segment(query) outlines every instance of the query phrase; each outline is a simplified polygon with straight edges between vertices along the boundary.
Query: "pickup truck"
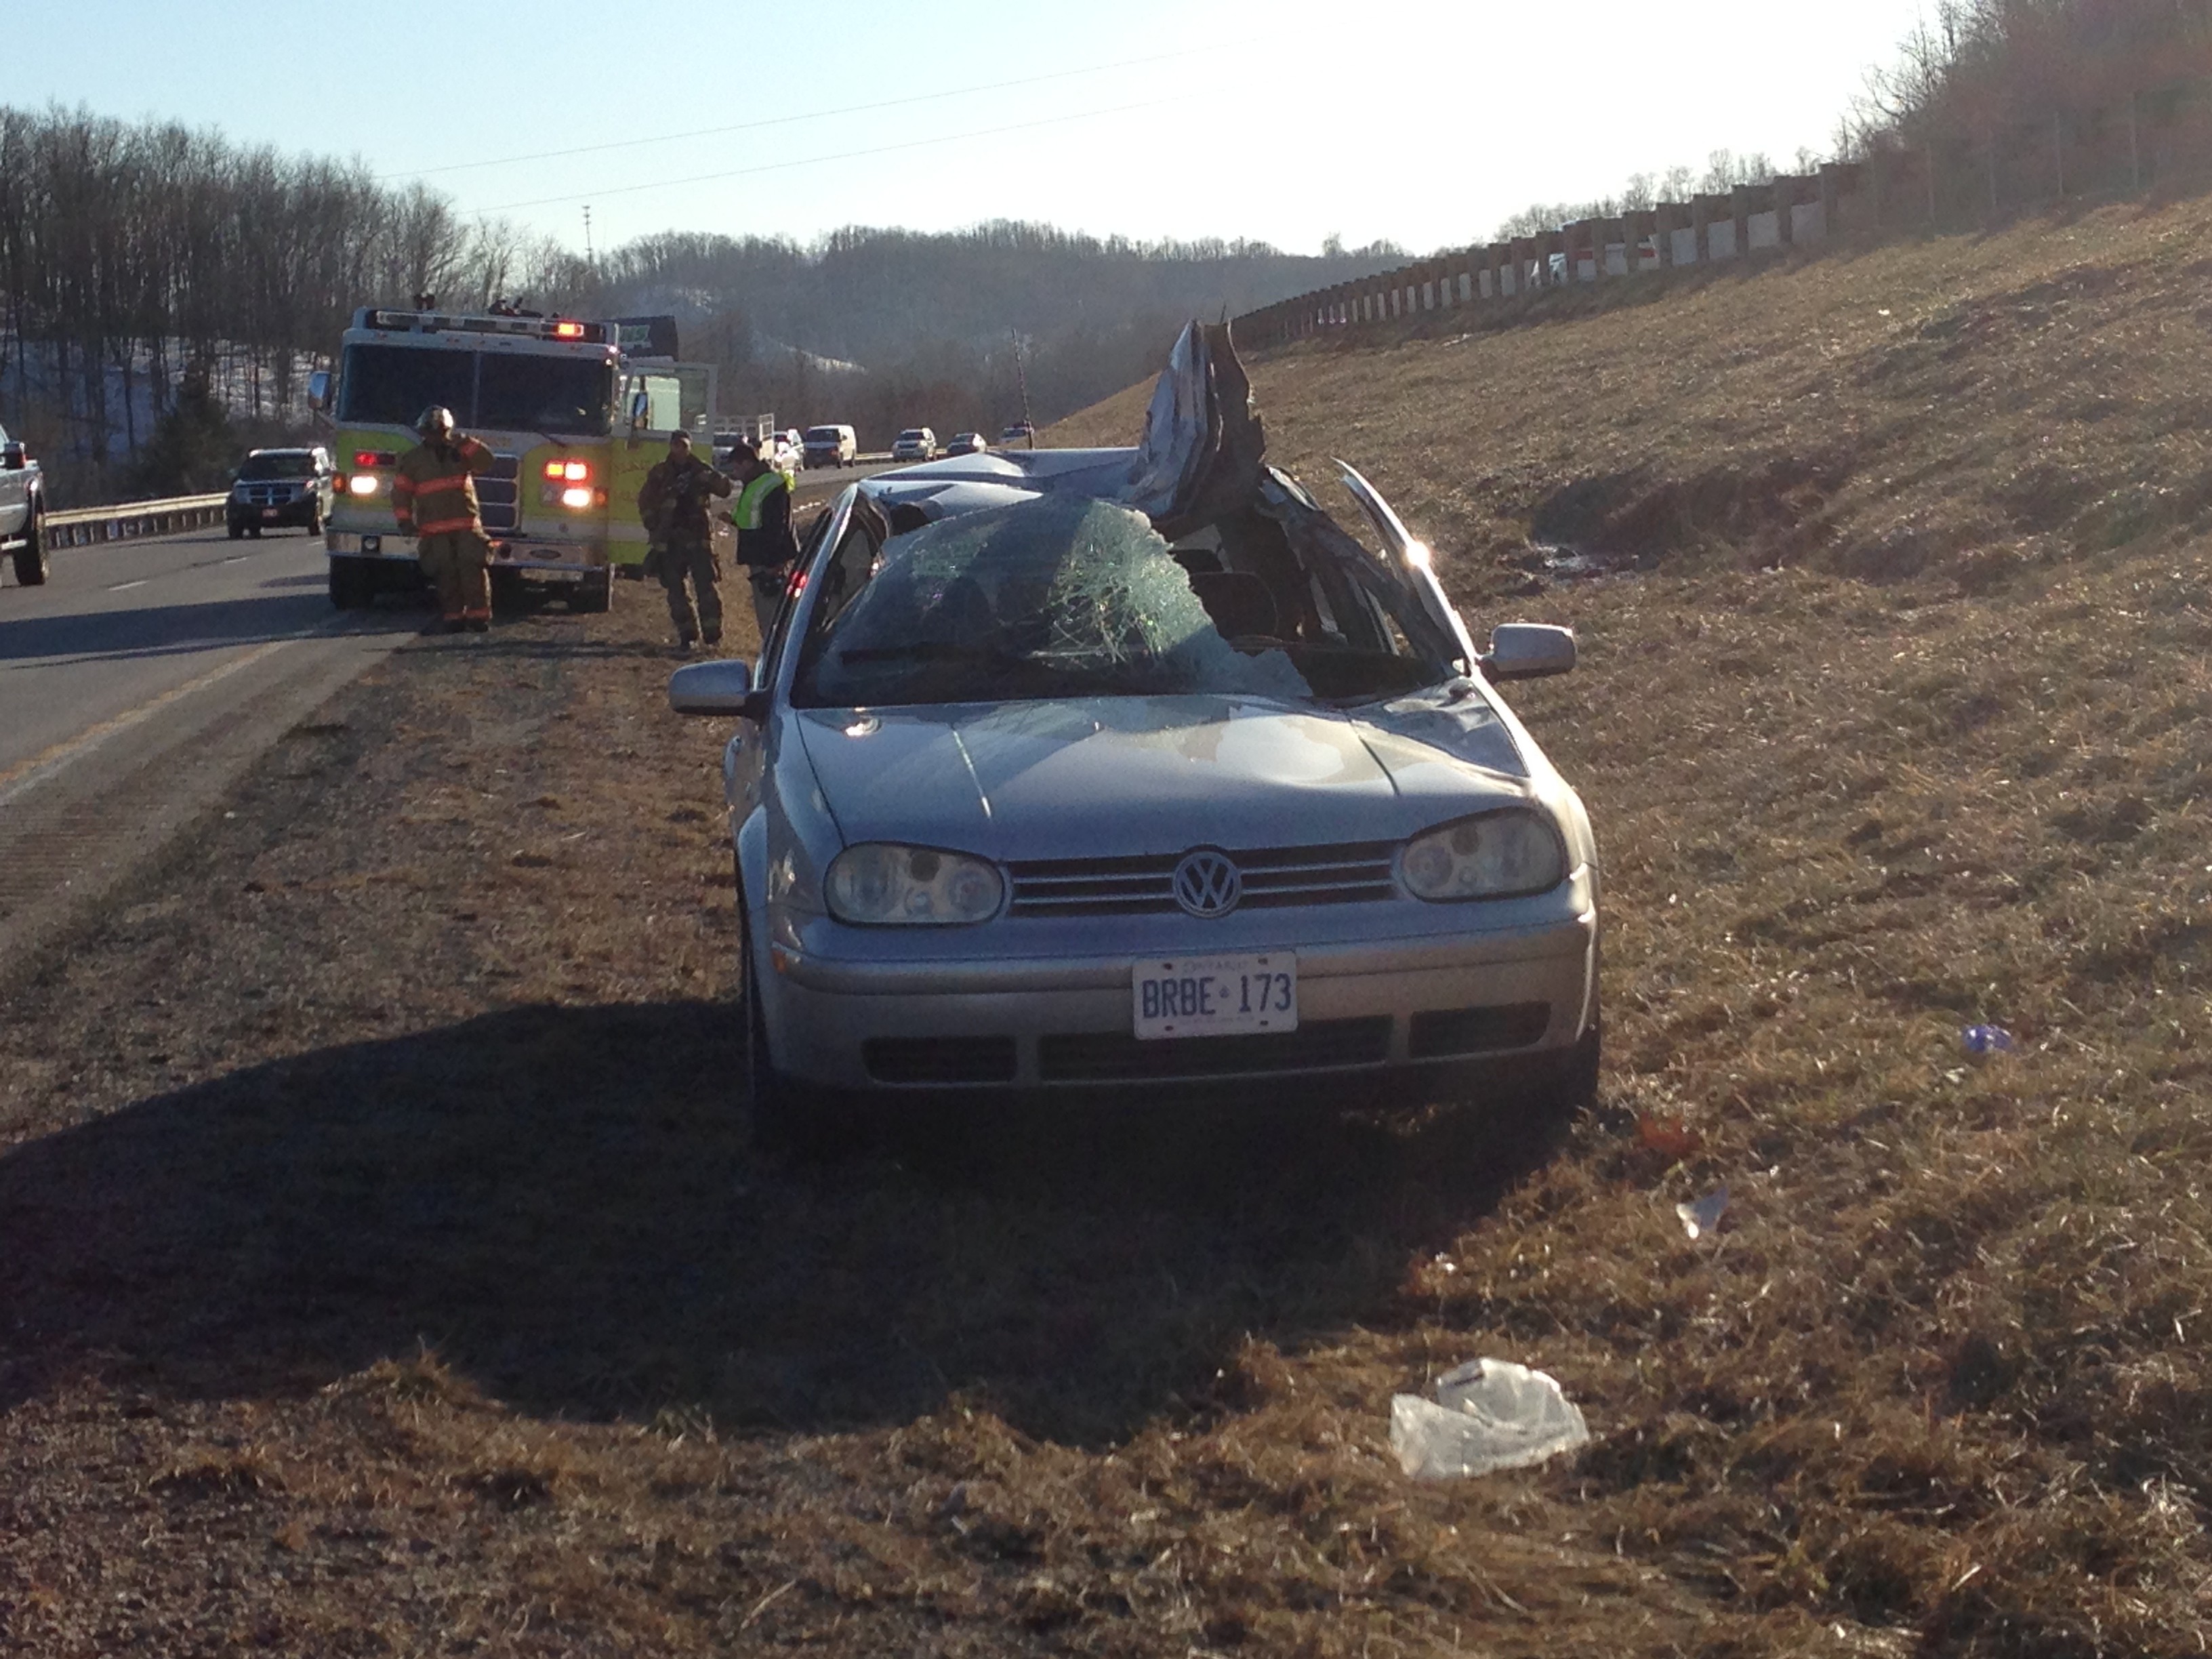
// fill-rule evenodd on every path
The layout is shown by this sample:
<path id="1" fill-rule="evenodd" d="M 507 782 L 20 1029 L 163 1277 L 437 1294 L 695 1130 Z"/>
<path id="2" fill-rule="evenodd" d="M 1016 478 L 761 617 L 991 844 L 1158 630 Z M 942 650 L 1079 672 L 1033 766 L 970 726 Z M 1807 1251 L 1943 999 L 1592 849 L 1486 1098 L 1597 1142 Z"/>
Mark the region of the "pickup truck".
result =
<path id="1" fill-rule="evenodd" d="M 0 428 L 0 553 L 9 556 L 18 583 L 28 586 L 45 583 L 49 569 L 44 538 L 43 516 L 46 511 L 41 470 L 23 443 L 10 438 Z"/>

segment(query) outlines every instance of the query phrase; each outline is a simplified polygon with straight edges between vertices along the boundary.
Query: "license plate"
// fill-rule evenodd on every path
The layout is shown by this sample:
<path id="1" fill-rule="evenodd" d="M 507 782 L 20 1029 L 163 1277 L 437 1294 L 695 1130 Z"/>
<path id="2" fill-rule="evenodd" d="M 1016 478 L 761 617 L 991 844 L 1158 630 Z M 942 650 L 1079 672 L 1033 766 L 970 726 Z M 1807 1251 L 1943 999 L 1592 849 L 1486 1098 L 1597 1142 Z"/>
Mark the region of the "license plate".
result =
<path id="1" fill-rule="evenodd" d="M 264 518 L 273 519 L 278 516 L 279 509 L 273 507 L 269 507 L 263 509 L 263 514 Z"/>
<path id="2" fill-rule="evenodd" d="M 1140 962 L 1133 969 L 1133 1035 L 1141 1040 L 1292 1031 L 1297 1028 L 1297 965 L 1293 953 L 1278 952 L 1262 956 L 1197 957 Z"/>
<path id="3" fill-rule="evenodd" d="M 583 578 L 582 572 L 523 565 L 507 566 L 502 564 L 501 568 L 514 568 L 526 581 L 550 583 L 563 583 L 580 581 Z"/>

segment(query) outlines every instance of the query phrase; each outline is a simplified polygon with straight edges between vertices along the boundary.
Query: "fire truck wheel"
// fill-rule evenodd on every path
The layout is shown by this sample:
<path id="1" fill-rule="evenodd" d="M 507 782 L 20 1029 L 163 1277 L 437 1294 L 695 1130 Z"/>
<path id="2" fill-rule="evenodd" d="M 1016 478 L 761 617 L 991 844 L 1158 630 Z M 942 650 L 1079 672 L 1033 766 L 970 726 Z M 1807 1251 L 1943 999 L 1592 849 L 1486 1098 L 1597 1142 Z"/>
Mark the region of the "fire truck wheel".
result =
<path id="1" fill-rule="evenodd" d="M 586 614 L 605 613 L 611 610 L 612 600 L 613 576 L 611 569 L 592 572 L 569 590 L 568 606 L 573 612 Z"/>
<path id="2" fill-rule="evenodd" d="M 345 610 L 367 607 L 372 604 L 378 586 L 378 573 L 374 567 L 356 559 L 333 557 L 329 562 L 329 587 L 331 601 L 335 609 Z"/>

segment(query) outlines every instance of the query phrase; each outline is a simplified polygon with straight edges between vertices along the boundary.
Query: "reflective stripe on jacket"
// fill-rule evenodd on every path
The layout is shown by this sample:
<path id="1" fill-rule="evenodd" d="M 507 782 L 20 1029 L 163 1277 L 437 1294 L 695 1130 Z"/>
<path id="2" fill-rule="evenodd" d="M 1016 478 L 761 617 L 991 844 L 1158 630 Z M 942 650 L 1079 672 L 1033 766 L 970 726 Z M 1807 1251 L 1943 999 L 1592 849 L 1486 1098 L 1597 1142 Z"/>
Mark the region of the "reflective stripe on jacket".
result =
<path id="1" fill-rule="evenodd" d="M 738 494 L 736 502 L 729 515 L 730 520 L 740 532 L 761 529 L 763 504 L 774 490 L 787 487 L 787 479 L 781 471 L 771 469 L 744 485 Z"/>
<path id="2" fill-rule="evenodd" d="M 400 532 L 424 536 L 482 529 L 473 477 L 489 469 L 494 456 L 487 446 L 476 439 L 459 435 L 448 448 L 423 443 L 399 457 L 393 483 L 394 508 Z"/>

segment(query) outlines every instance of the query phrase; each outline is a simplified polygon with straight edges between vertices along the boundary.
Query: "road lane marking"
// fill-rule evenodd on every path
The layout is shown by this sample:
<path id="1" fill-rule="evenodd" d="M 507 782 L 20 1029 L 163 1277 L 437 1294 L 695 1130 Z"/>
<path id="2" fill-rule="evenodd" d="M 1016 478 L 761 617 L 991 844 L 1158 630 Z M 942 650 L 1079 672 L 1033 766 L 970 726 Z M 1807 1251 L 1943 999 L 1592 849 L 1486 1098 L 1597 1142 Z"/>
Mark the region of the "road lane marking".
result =
<path id="1" fill-rule="evenodd" d="M 138 579 L 108 586 L 106 591 L 112 592 L 120 592 L 148 585 L 151 579 Z"/>
<path id="2" fill-rule="evenodd" d="M 164 708 L 239 672 L 313 634 L 269 641 L 197 678 L 160 694 L 141 705 L 99 724 L 0 773 L 0 806 L 4 806 L 117 735 L 144 721 Z"/>

